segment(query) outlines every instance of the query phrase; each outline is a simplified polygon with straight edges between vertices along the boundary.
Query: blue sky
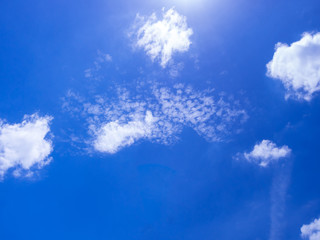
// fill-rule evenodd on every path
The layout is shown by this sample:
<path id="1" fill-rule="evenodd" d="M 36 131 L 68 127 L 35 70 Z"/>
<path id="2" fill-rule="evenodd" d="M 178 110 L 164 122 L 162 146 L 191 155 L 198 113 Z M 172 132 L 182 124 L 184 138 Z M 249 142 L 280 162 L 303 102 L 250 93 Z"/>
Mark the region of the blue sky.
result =
<path id="1" fill-rule="evenodd" d="M 303 239 L 320 240 L 319 142 L 320 100 L 320 2 L 315 0 L 245 0 L 229 0 L 95 1 L 22 1 L 14 0 L 0 3 L 0 221 L 1 239 L 99 239 L 118 240 L 183 239 L 187 240 L 244 239 L 264 240 Z"/>

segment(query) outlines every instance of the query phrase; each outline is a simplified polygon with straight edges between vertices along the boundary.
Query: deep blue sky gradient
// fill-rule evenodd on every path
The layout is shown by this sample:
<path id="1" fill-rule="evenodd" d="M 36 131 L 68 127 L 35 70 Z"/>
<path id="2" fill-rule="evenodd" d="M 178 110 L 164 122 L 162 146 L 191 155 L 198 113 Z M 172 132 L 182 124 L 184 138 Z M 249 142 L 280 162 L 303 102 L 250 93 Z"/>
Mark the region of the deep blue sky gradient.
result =
<path id="1" fill-rule="evenodd" d="M 320 131 L 320 96 L 316 96 L 310 103 L 284 99 L 284 89 L 280 82 L 270 79 L 266 75 L 266 65 L 272 58 L 276 42 L 291 43 L 300 39 L 302 33 L 308 31 L 320 31 L 320 2 L 316 0 L 249 0 L 203 1 L 203 5 L 192 8 L 178 1 L 112 1 L 12 0 L 0 2 L 0 118 L 12 122 L 20 122 L 24 114 L 40 113 L 55 116 L 51 126 L 54 137 L 53 163 L 41 170 L 40 176 L 35 180 L 17 179 L 9 175 L 0 184 L 0 240 L 28 239 L 153 240 L 173 240 L 181 239 L 188 240 L 269 239 L 270 234 L 273 185 L 283 174 L 288 180 L 284 205 L 280 207 L 284 213 L 278 218 L 285 223 L 278 228 L 282 239 L 300 239 L 300 227 L 320 215 L 319 141 Z M 107 89 L 116 82 L 132 87 L 138 78 L 155 80 L 168 85 L 183 81 L 197 89 L 214 88 L 238 99 L 249 115 L 241 133 L 233 135 L 230 141 L 222 143 L 208 143 L 189 128 L 184 129 L 179 142 L 171 146 L 166 146 L 143 141 L 112 155 L 88 153 L 75 147 L 67 140 L 68 129 L 75 128 L 78 134 L 86 135 L 86 130 L 79 121 L 62 110 L 62 99 L 70 88 L 89 98 L 93 92 L 108 94 Z M 186 65 L 177 80 L 170 78 L 167 71 L 150 61 L 143 51 L 133 51 L 127 33 L 138 12 L 145 16 L 172 6 L 187 19 L 188 25 L 193 29 L 192 44 L 188 53 L 179 54 L 175 57 Z M 265 169 L 234 158 L 237 153 L 251 150 L 254 144 L 263 139 L 269 139 L 280 145 L 288 145 L 293 151 L 292 156 L 278 165 Z M 103 80 L 93 83 L 84 77 L 84 70 L 92 67 L 98 51 L 111 54 L 113 62 L 103 65 Z M 194 56 L 199 59 L 199 69 L 193 68 Z M 142 77 L 137 69 L 142 66 L 146 73 Z"/>

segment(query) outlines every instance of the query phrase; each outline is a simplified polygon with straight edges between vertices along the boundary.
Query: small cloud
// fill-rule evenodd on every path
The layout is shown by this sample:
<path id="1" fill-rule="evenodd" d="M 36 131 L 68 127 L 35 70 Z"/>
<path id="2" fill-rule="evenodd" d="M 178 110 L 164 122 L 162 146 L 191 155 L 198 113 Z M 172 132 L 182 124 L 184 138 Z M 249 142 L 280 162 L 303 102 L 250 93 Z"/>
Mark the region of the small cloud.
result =
<path id="1" fill-rule="evenodd" d="M 319 240 L 320 238 L 320 219 L 315 219 L 313 222 L 307 225 L 303 225 L 301 228 L 301 236 L 306 239 L 313 240 Z"/>
<path id="2" fill-rule="evenodd" d="M 313 34 L 305 33 L 300 40 L 289 45 L 281 43 L 278 43 L 272 60 L 267 65 L 268 72 L 266 73 L 272 78 L 281 80 L 287 90 L 286 99 L 290 97 L 298 99 L 303 99 L 307 101 L 311 100 L 314 94 L 320 90 L 320 33 Z"/>
<path id="3" fill-rule="evenodd" d="M 51 141 L 46 139 L 45 138 L 50 131 L 49 125 L 52 118 L 48 116 L 40 117 L 36 114 L 30 115 L 26 115 L 21 123 L 14 124 L 0 123 L 0 178 L 3 178 L 6 172 L 10 169 L 15 169 L 12 174 L 16 177 L 24 175 L 25 177 L 33 175 L 32 167 L 39 169 L 50 163 L 51 159 L 49 156 L 53 149 Z"/>
<path id="4" fill-rule="evenodd" d="M 165 68 L 170 60 L 172 59 L 172 55 L 177 52 L 184 52 L 188 51 L 191 44 L 190 37 L 193 33 L 192 29 L 188 27 L 186 17 L 181 15 L 173 8 L 172 8 L 167 11 L 162 10 L 162 18 L 158 19 L 157 15 L 154 13 L 149 17 L 145 18 L 137 15 L 136 22 L 134 26 L 135 31 L 134 36 L 136 37 L 135 42 L 136 47 L 145 49 L 146 54 L 153 60 L 151 61 L 159 60 L 162 67 Z"/>
<path id="5" fill-rule="evenodd" d="M 137 119 L 124 124 L 121 124 L 117 121 L 105 123 L 95 134 L 97 137 L 94 143 L 94 147 L 97 151 L 104 152 L 112 154 L 127 146 L 131 145 L 136 141 L 147 137 L 151 135 L 153 124 L 153 117 L 151 112 L 147 110 L 146 116 L 142 119 Z"/>
<path id="6" fill-rule="evenodd" d="M 270 163 L 278 161 L 280 158 L 284 158 L 289 156 L 291 152 L 291 148 L 290 150 L 289 147 L 285 145 L 281 147 L 277 147 L 275 143 L 274 143 L 269 140 L 264 140 L 254 146 L 253 150 L 249 153 L 244 153 L 243 155 L 246 160 L 250 162 L 254 162 L 262 167 L 267 167 Z"/>

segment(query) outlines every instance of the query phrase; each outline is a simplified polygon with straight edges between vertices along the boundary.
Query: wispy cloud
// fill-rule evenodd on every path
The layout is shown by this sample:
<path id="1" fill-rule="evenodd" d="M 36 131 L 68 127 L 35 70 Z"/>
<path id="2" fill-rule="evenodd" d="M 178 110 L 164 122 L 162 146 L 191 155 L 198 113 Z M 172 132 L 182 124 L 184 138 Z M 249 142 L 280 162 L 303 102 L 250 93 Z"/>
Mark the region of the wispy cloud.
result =
<path id="1" fill-rule="evenodd" d="M 179 135 L 184 127 L 189 127 L 193 129 L 201 136 L 210 141 L 223 141 L 234 129 L 237 124 L 244 122 L 247 118 L 246 112 L 239 107 L 236 103 L 225 101 L 222 96 L 213 97 L 213 90 L 209 90 L 201 92 L 195 90 L 182 84 L 178 84 L 171 88 L 153 86 L 149 95 L 147 90 L 131 96 L 127 89 L 119 89 L 118 97 L 113 99 L 101 97 L 96 97 L 95 103 L 85 102 L 82 103 L 82 109 L 83 115 L 87 116 L 90 132 L 94 139 L 92 144 L 97 151 L 103 152 L 114 153 L 125 147 L 143 139 L 164 144 L 169 144 L 173 143 L 179 139 Z M 73 108 L 78 111 L 78 105 Z M 67 105 L 70 111 L 70 105 Z"/>
<path id="2" fill-rule="evenodd" d="M 36 114 L 31 115 L 26 115 L 21 123 L 14 124 L 2 123 L 0 125 L 0 178 L 3 178 L 6 172 L 10 169 L 15 169 L 13 173 L 15 177 L 23 175 L 29 176 L 33 174 L 33 167 L 38 169 L 48 164 L 51 160 L 49 156 L 53 149 L 51 141 L 45 138 L 50 131 L 49 125 L 52 118 L 48 116 L 40 117 Z"/>
<path id="3" fill-rule="evenodd" d="M 287 193 L 290 182 L 292 166 L 291 162 L 287 162 L 289 163 L 277 166 L 275 173 L 274 171 L 274 176 L 271 191 L 271 204 L 270 219 L 271 217 L 270 235 L 269 240 L 280 240 L 284 239 L 284 232 L 286 225 L 286 216 L 285 218 L 286 209 Z"/>
<path id="4" fill-rule="evenodd" d="M 269 140 L 264 140 L 256 144 L 251 152 L 242 154 L 247 161 L 256 163 L 262 167 L 267 167 L 270 163 L 275 162 L 282 158 L 288 157 L 291 153 L 291 149 L 287 146 L 285 145 L 281 147 L 277 147 L 275 143 L 274 143 Z"/>
<path id="5" fill-rule="evenodd" d="M 98 55 L 93 64 L 93 67 L 91 67 L 85 70 L 84 73 L 85 73 L 85 77 L 91 79 L 95 80 L 99 80 L 99 78 L 97 74 L 100 69 L 101 69 L 101 65 L 104 63 L 112 62 L 112 56 L 109 54 L 104 53 L 99 50 L 97 51 L 97 55 Z"/>
<path id="6" fill-rule="evenodd" d="M 281 43 L 278 43 L 272 60 L 267 64 L 268 74 L 270 77 L 281 80 L 287 90 L 286 97 L 287 98 L 291 97 L 299 99 L 311 100 L 315 92 L 320 91 L 320 33 L 312 34 L 306 32 L 300 40 L 289 45 Z"/>
<path id="7" fill-rule="evenodd" d="M 312 223 L 305 225 L 304 224 L 301 228 L 301 236 L 304 238 L 311 240 L 319 240 L 320 238 L 320 219 L 315 219 Z"/>
<path id="8" fill-rule="evenodd" d="M 192 29 L 188 27 L 186 17 L 179 14 L 175 9 L 172 8 L 167 11 L 162 10 L 162 16 L 160 20 L 155 13 L 148 17 L 142 17 L 138 14 L 134 26 L 134 30 L 135 46 L 139 48 L 143 48 L 148 56 L 153 60 L 151 61 L 159 60 L 162 67 L 165 68 L 175 52 L 184 52 L 188 51 L 191 44 L 190 37 L 193 33 Z"/>

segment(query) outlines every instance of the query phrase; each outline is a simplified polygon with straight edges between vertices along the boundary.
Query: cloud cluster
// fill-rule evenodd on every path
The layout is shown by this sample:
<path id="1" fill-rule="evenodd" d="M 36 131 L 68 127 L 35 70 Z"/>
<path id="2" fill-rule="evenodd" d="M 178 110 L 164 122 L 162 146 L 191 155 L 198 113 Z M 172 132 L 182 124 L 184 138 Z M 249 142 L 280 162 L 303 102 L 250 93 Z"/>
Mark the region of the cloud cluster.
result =
<path id="1" fill-rule="evenodd" d="M 320 219 L 315 219 L 313 222 L 307 225 L 303 225 L 301 228 L 301 236 L 310 240 L 319 240 L 320 238 Z"/>
<path id="2" fill-rule="evenodd" d="M 308 101 L 312 99 L 314 93 L 320 91 L 320 33 L 312 34 L 306 32 L 300 40 L 289 45 L 281 43 L 278 43 L 272 60 L 267 64 L 268 74 L 270 77 L 281 80 L 287 91 L 286 98 L 292 97 L 298 99 L 304 99 Z"/>
<path id="3" fill-rule="evenodd" d="M 225 101 L 222 96 L 212 97 L 212 91 L 196 91 L 190 87 L 187 87 L 182 84 L 177 84 L 173 88 L 163 87 L 154 87 L 149 91 L 143 91 L 139 94 L 130 95 L 129 91 L 125 89 L 119 90 L 118 96 L 112 99 L 97 97 L 95 103 L 82 102 L 83 110 L 81 110 L 88 119 L 90 132 L 94 139 L 93 144 L 95 150 L 102 152 L 113 153 L 142 139 L 165 144 L 171 144 L 179 139 L 178 135 L 182 131 L 184 127 L 189 127 L 196 131 L 199 135 L 210 141 L 223 141 L 231 132 L 236 131 L 234 128 L 238 123 L 239 125 L 247 119 L 247 114 L 236 103 Z M 67 104 L 65 104 L 67 110 L 73 109 L 80 110 L 79 106 L 71 107 Z"/>
<path id="4" fill-rule="evenodd" d="M 254 146 L 253 150 L 249 153 L 244 153 L 244 156 L 247 161 L 256 163 L 260 165 L 262 167 L 267 167 L 270 163 L 278 161 L 280 158 L 284 158 L 289 156 L 291 152 L 291 149 L 287 146 L 285 145 L 281 147 L 277 147 L 275 143 L 274 143 L 269 140 L 264 140 Z"/>
<path id="5" fill-rule="evenodd" d="M 138 48 L 143 48 L 153 61 L 155 60 L 159 60 L 162 67 L 165 68 L 175 52 L 187 52 L 191 43 L 190 37 L 193 33 L 192 29 L 188 27 L 186 17 L 181 15 L 176 11 L 172 8 L 167 11 L 162 13 L 162 19 L 159 20 L 156 14 L 154 13 L 149 17 L 145 18 L 138 15 L 136 23 L 134 27 L 137 29 L 134 34 L 136 43 L 135 43 Z"/>
<path id="6" fill-rule="evenodd" d="M 28 116 L 25 116 L 21 123 L 14 124 L 0 123 L 0 178 L 3 178 L 6 172 L 10 169 L 15 169 L 14 174 L 15 176 L 19 176 L 25 172 L 27 176 L 33 174 L 32 168 L 41 168 L 49 163 L 51 159 L 49 156 L 53 149 L 52 144 L 50 140 L 45 139 L 46 136 L 50 131 L 49 123 L 53 118 L 48 116 L 40 117 L 36 114 Z"/>

